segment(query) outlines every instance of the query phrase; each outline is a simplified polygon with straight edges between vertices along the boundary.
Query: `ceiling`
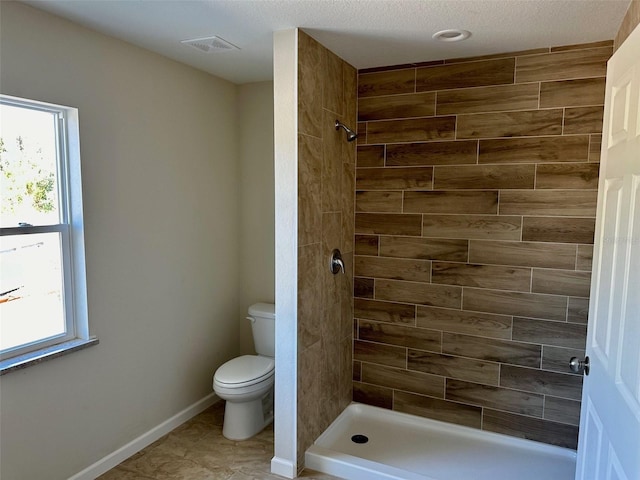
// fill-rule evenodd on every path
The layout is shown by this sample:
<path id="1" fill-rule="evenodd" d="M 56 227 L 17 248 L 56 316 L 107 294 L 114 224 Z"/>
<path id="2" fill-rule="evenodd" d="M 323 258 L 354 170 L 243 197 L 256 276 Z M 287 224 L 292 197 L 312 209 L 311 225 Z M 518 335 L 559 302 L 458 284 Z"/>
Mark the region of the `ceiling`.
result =
<path id="1" fill-rule="evenodd" d="M 64 17 L 95 30 L 118 38 L 239 84 L 272 79 L 272 35 L 274 31 L 300 27 L 328 48 L 359 69 L 373 67 L 489 54 L 613 39 L 631 0 L 39 0 L 25 3 Z M 205 53 L 180 41 L 218 35 L 241 50 Z M 466 29 L 473 34 L 467 41 L 454 43 L 437 42 L 430 37 L 434 32 L 450 28 Z"/>

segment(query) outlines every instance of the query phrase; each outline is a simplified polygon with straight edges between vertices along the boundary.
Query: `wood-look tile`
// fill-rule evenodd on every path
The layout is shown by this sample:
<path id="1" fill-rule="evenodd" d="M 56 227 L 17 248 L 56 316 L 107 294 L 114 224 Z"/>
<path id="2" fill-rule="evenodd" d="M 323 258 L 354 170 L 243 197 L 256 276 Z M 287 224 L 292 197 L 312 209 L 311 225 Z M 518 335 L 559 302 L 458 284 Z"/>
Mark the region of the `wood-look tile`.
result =
<path id="1" fill-rule="evenodd" d="M 469 262 L 474 263 L 502 265 L 510 265 L 567 269 L 571 269 L 575 263 L 576 251 L 575 245 L 528 242 L 512 242 L 494 241 L 472 240 L 469 245 Z"/>
<path id="2" fill-rule="evenodd" d="M 381 279 L 376 281 L 376 286 L 375 295 L 376 299 L 444 307 L 451 308 L 460 308 L 461 304 L 461 288 L 456 286 L 435 285 L 431 284 Z"/>
<path id="3" fill-rule="evenodd" d="M 493 362 L 499 362 L 505 364 L 512 364 L 533 367 L 539 367 L 541 360 L 541 346 L 499 339 L 492 339 L 467 335 L 450 333 L 444 332 L 442 340 L 442 353 L 473 358 Z M 503 364 L 501 368 L 506 367 Z"/>
<path id="4" fill-rule="evenodd" d="M 404 198 L 403 211 L 407 213 L 430 213 L 434 214 L 438 213 L 442 214 L 451 213 L 480 214 L 488 214 L 497 213 L 498 205 L 498 191 L 404 191 Z"/>
<path id="5" fill-rule="evenodd" d="M 548 395 L 558 396 L 564 398 L 580 400 L 582 391 L 582 377 L 578 376 L 509 365 L 502 365 L 500 375 L 500 385 L 504 387 Z"/>
<path id="6" fill-rule="evenodd" d="M 428 237 L 472 239 L 520 240 L 521 234 L 522 217 L 516 216 L 474 215 L 423 215 L 423 236 Z"/>
<path id="7" fill-rule="evenodd" d="M 354 382 L 353 387 L 353 401 L 366 404 L 382 408 L 391 409 L 393 404 L 393 389 L 361 383 L 359 382 Z"/>
<path id="8" fill-rule="evenodd" d="M 551 49 L 548 47 L 542 47 L 540 48 L 530 49 L 526 50 L 506 52 L 495 54 L 484 55 L 480 56 L 466 57 L 447 59 L 443 60 L 445 64 L 466 62 L 483 60 L 504 58 L 515 57 L 525 55 L 530 55 L 542 53 L 548 53 Z"/>
<path id="9" fill-rule="evenodd" d="M 380 238 L 380 255 L 386 257 L 409 258 L 428 260 L 437 260 L 467 262 L 468 240 L 462 240 L 434 239 L 409 237 L 385 236 Z"/>
<path id="10" fill-rule="evenodd" d="M 595 217 L 597 198 L 597 190 L 505 190 L 500 192 L 500 201 L 499 210 L 500 214 L 511 215 L 557 216 L 570 216 Z"/>
<path id="11" fill-rule="evenodd" d="M 586 341 L 586 325 L 574 324 L 563 322 L 540 320 L 518 317 L 514 317 L 513 322 L 513 340 L 521 341 L 553 346 L 573 348 L 584 348 Z"/>
<path id="12" fill-rule="evenodd" d="M 638 19 L 640 18 L 640 2 L 637 0 L 633 0 L 630 4 L 614 39 L 614 51 L 617 50 L 639 23 Z"/>
<path id="13" fill-rule="evenodd" d="M 322 149 L 322 139 L 305 135 L 298 135 L 298 235 L 299 245 L 306 245 L 318 241 L 321 233 L 321 218 L 322 214 L 321 195 Z"/>
<path id="14" fill-rule="evenodd" d="M 360 361 L 404 368 L 406 367 L 406 348 L 402 347 L 376 343 L 358 340 L 354 340 L 354 359 Z"/>
<path id="15" fill-rule="evenodd" d="M 435 115 L 435 92 L 429 92 L 427 93 L 416 93 L 401 95 L 382 96 L 372 97 L 363 97 L 358 100 L 358 121 L 365 121 L 398 118 L 427 117 Z"/>
<path id="16" fill-rule="evenodd" d="M 593 245 L 578 245 L 577 255 L 576 262 L 576 270 L 586 271 L 591 272 L 592 268 L 593 254 Z"/>
<path id="17" fill-rule="evenodd" d="M 353 361 L 352 364 L 352 377 L 353 381 L 360 381 L 361 377 L 361 374 L 362 362 L 358 361 Z"/>
<path id="18" fill-rule="evenodd" d="M 516 59 L 515 78 L 516 83 L 568 79 L 590 77 L 602 77 L 606 75 L 606 64 L 612 53 L 612 47 L 601 47 L 592 49 L 578 50 L 573 50 L 536 55 L 523 56 Z"/>
<path id="19" fill-rule="evenodd" d="M 355 227 L 354 223 L 355 207 L 354 195 L 355 187 L 355 164 L 343 162 L 342 166 L 341 191 L 341 238 L 343 253 L 353 253 L 354 249 L 354 245 Z"/>
<path id="20" fill-rule="evenodd" d="M 432 185 L 433 167 L 400 167 L 396 168 L 358 168 L 356 174 L 356 190 L 385 190 L 408 189 L 431 189 Z"/>
<path id="21" fill-rule="evenodd" d="M 551 47 L 550 51 L 555 52 L 573 50 L 581 50 L 593 48 L 604 47 L 613 47 L 613 40 L 605 40 L 603 41 L 593 42 L 578 44 L 567 45 Z"/>
<path id="22" fill-rule="evenodd" d="M 374 191 L 356 191 L 355 198 L 355 212 L 384 213 L 402 213 L 403 195 L 401 191 L 388 191 L 376 190 Z"/>
<path id="23" fill-rule="evenodd" d="M 534 109 L 538 108 L 538 100 L 539 86 L 536 82 L 531 84 L 505 85 L 476 88 L 448 90 L 437 93 L 436 114 L 440 115 L 470 113 Z"/>
<path id="24" fill-rule="evenodd" d="M 404 325 L 376 322 L 365 320 L 359 320 L 359 326 L 358 335 L 360 340 L 375 342 L 383 344 L 420 349 L 431 351 L 440 352 L 441 348 L 441 332 L 433 330 L 422 329 Z"/>
<path id="25" fill-rule="evenodd" d="M 416 63 L 416 62 L 383 66 L 374 67 L 366 68 L 358 70 L 359 74 L 363 74 L 380 72 L 396 70 L 401 70 L 409 68 L 415 68 L 418 66 L 427 66 L 444 64 L 444 60 L 434 60 L 436 61 L 420 62 Z"/>
<path id="26" fill-rule="evenodd" d="M 479 61 L 418 68 L 416 74 L 416 91 L 440 90 L 506 84 L 512 84 L 514 79 L 515 58 L 510 58 Z"/>
<path id="27" fill-rule="evenodd" d="M 532 292 L 579 297 L 589 297 L 590 292 L 591 272 L 562 270 L 534 269 L 532 281 Z"/>
<path id="28" fill-rule="evenodd" d="M 543 345 L 542 364 L 542 369 L 557 372 L 581 376 L 583 373 L 575 373 L 570 370 L 569 365 L 570 359 L 573 357 L 584 358 L 585 354 L 584 344 L 580 349 L 576 349 Z"/>
<path id="29" fill-rule="evenodd" d="M 368 143 L 417 142 L 422 141 L 431 141 L 454 140 L 455 136 L 456 122 L 456 116 L 445 116 L 441 117 L 431 117 L 411 119 L 377 121 L 367 122 L 367 139 Z"/>
<path id="30" fill-rule="evenodd" d="M 590 137 L 589 153 L 589 159 L 588 157 L 589 162 L 600 162 L 601 157 L 602 135 L 600 134 L 592 134 L 588 137 Z"/>
<path id="31" fill-rule="evenodd" d="M 468 140 L 466 141 L 432 142 L 424 143 L 392 144 L 387 146 L 386 166 L 413 166 L 446 165 L 473 164 L 477 163 L 477 156 L 478 140 Z"/>
<path id="32" fill-rule="evenodd" d="M 567 107 L 574 106 L 597 105 L 604 105 L 605 81 L 605 77 L 599 77 L 597 78 L 591 78 L 568 80 L 549 82 L 542 82 L 540 88 L 540 108 Z"/>
<path id="33" fill-rule="evenodd" d="M 357 125 L 357 138 L 356 143 L 358 147 L 367 144 L 367 123 L 365 122 L 358 122 Z"/>
<path id="34" fill-rule="evenodd" d="M 599 165 L 596 163 L 577 163 L 573 164 L 542 164 L 537 166 L 536 171 L 536 189 L 597 189 L 598 185 Z"/>
<path id="35" fill-rule="evenodd" d="M 323 212 L 333 212 L 341 210 L 343 169 L 342 154 L 343 150 L 344 136 L 334 128 L 335 114 L 327 110 L 323 110 L 322 168 L 322 173 L 321 198 Z"/>
<path id="36" fill-rule="evenodd" d="M 487 113 L 458 115 L 457 126 L 457 139 L 507 137 L 558 135 L 562 134 L 562 127 L 563 113 L 562 109 L 549 109 L 547 110 L 533 110 L 513 112 Z"/>
<path id="37" fill-rule="evenodd" d="M 355 233 L 366 234 L 398 235 L 415 236 L 420 236 L 422 231 L 422 215 L 392 214 L 360 213 L 356 213 L 355 218 Z"/>
<path id="38" fill-rule="evenodd" d="M 561 321 L 565 321 L 567 305 L 567 298 L 554 295 L 547 295 L 532 293 L 509 292 L 479 289 L 465 287 L 463 309 L 491 313 L 522 316 Z"/>
<path id="39" fill-rule="evenodd" d="M 355 261 L 355 273 L 357 276 L 423 282 L 430 283 L 431 275 L 431 262 L 427 260 L 422 260 L 365 256 L 356 256 Z"/>
<path id="40" fill-rule="evenodd" d="M 535 165 L 531 164 L 521 165 L 484 165 L 462 166 L 436 166 L 434 172 L 434 189 L 503 189 L 534 188 L 535 174 Z"/>
<path id="41" fill-rule="evenodd" d="M 493 410 L 485 408 L 483 411 L 483 429 L 489 431 L 559 446 L 576 450 L 578 442 L 578 427 L 550 421 L 516 414 Z"/>
<path id="42" fill-rule="evenodd" d="M 480 140 L 479 147 L 479 163 L 535 163 L 558 162 L 586 162 L 589 157 L 589 135 L 569 136 L 547 137 L 492 139 Z"/>
<path id="43" fill-rule="evenodd" d="M 457 263 L 434 261 L 432 264 L 432 283 L 475 287 L 502 290 L 529 292 L 531 280 L 531 269 L 522 267 L 502 266 L 475 264 Z"/>
<path id="44" fill-rule="evenodd" d="M 563 135 L 575 134 L 602 133 L 604 107 L 600 106 L 595 107 L 578 107 L 565 109 Z"/>
<path id="45" fill-rule="evenodd" d="M 318 342 L 321 338 L 322 312 L 322 292 L 317 290 L 321 289 L 321 267 L 322 249 L 320 243 L 315 243 L 298 247 L 298 291 L 297 295 L 298 315 L 298 348 L 303 350 Z"/>
<path id="46" fill-rule="evenodd" d="M 445 399 L 456 401 L 463 403 L 492 408 L 498 408 L 506 411 L 538 417 L 542 417 L 544 396 L 533 394 L 515 390 L 457 380 L 448 378 L 446 382 L 446 388 Z"/>
<path id="47" fill-rule="evenodd" d="M 440 376 L 481 383 L 488 385 L 498 385 L 499 375 L 499 363 L 489 362 L 454 356 L 435 353 L 420 350 L 408 349 L 408 360 L 407 369 L 414 370 Z"/>
<path id="48" fill-rule="evenodd" d="M 343 60 L 341 60 L 342 68 L 344 99 L 344 114 L 346 123 L 351 126 L 355 125 L 357 118 L 357 88 L 358 74 L 357 69 Z"/>
<path id="49" fill-rule="evenodd" d="M 379 237 L 375 235 L 355 235 L 355 255 L 367 255 L 374 256 L 378 255 L 379 241 Z"/>
<path id="50" fill-rule="evenodd" d="M 362 365 L 362 382 L 410 392 L 440 398 L 444 398 L 444 377 L 418 372 L 366 363 Z"/>
<path id="51" fill-rule="evenodd" d="M 358 98 L 375 96 L 392 95 L 406 93 L 413 93 L 415 89 L 415 68 L 406 69 L 363 74 L 358 75 Z"/>
<path id="52" fill-rule="evenodd" d="M 490 314 L 425 306 L 417 306 L 416 326 L 420 327 L 444 331 L 446 332 L 457 333 L 502 339 L 511 339 L 512 317 L 510 316 Z"/>
<path id="53" fill-rule="evenodd" d="M 568 305 L 567 322 L 575 323 L 588 324 L 589 302 L 589 298 L 580 298 L 570 297 L 569 300 Z"/>
<path id="54" fill-rule="evenodd" d="M 523 217 L 523 223 L 522 240 L 527 241 L 570 243 L 593 244 L 595 223 L 595 218 L 576 218 L 544 217 Z"/>
<path id="55" fill-rule="evenodd" d="M 384 166 L 385 158 L 385 145 L 365 145 L 363 146 L 357 146 L 357 159 L 356 163 L 358 168 L 363 167 L 380 167 Z"/>
<path id="56" fill-rule="evenodd" d="M 477 428 L 481 428 L 481 417 L 482 409 L 478 407 L 460 404 L 455 402 L 398 391 L 394 391 L 393 404 L 393 409 L 397 411 L 441 421 Z"/>
<path id="57" fill-rule="evenodd" d="M 323 73 L 323 86 L 322 99 L 324 108 L 340 116 L 345 115 L 344 108 L 345 104 L 344 100 L 345 96 L 345 92 L 343 80 L 343 60 L 328 49 L 323 48 L 323 61 L 322 65 Z"/>
<path id="58" fill-rule="evenodd" d="M 308 35 L 300 31 L 298 35 L 298 132 L 320 138 L 322 137 L 322 76 L 317 74 L 318 66 L 322 64 L 322 53 L 323 47 L 316 41 Z"/>
<path id="59" fill-rule="evenodd" d="M 355 277 L 354 280 L 354 297 L 367 298 L 374 298 L 374 279 Z"/>
<path id="60" fill-rule="evenodd" d="M 373 320 L 381 322 L 394 323 L 403 324 L 413 326 L 415 325 L 415 306 L 406 304 L 387 302 L 376 300 L 368 300 L 356 298 L 354 302 L 354 316 L 358 318 Z"/>
<path id="61" fill-rule="evenodd" d="M 544 411 L 544 419 L 570 425 L 579 426 L 580 418 L 581 402 L 577 401 L 560 398 L 549 396 L 545 396 Z"/>

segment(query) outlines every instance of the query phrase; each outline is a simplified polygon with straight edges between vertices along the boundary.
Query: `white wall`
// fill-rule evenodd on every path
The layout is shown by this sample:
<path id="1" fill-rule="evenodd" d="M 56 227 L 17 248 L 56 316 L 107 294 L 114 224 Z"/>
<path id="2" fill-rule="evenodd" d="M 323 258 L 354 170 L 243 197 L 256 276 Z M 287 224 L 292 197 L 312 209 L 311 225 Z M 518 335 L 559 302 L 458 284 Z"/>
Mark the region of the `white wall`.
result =
<path id="1" fill-rule="evenodd" d="M 232 84 L 15 2 L 1 2 L 0 50 L 0 90 L 5 93 L 79 108 L 86 231 L 87 275 L 90 330 L 99 337 L 100 345 L 0 377 L 1 469 L 2 480 L 54 480 L 67 478 L 212 392 L 210 379 L 216 367 L 239 352 L 239 205 L 237 87 Z"/>

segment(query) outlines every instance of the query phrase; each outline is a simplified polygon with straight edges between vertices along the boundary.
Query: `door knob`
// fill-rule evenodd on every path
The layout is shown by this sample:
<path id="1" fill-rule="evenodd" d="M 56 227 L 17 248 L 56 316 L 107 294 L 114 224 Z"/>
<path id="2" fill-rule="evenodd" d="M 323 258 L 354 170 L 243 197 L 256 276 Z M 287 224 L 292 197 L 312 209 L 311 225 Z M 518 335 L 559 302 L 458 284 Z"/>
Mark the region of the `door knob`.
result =
<path id="1" fill-rule="evenodd" d="M 589 375 L 590 364 L 590 360 L 588 356 L 581 360 L 577 357 L 572 357 L 569 363 L 569 367 L 572 372 L 579 373 L 582 369 L 585 375 Z"/>

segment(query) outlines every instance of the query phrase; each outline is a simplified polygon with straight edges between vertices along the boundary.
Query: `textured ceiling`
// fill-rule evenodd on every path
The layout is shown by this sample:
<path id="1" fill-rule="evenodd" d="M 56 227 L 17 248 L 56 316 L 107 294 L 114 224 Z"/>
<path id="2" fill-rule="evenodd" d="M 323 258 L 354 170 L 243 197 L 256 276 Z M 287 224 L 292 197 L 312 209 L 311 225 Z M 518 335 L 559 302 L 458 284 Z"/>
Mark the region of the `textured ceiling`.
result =
<path id="1" fill-rule="evenodd" d="M 237 83 L 272 79 L 272 33 L 278 30 L 301 27 L 320 42 L 359 69 L 372 67 L 479 55 L 613 39 L 631 0 L 182 0 L 47 0 L 26 2 L 35 7 L 57 14 L 94 29 Z M 205 53 L 179 42 L 183 40 L 218 35 L 241 49 L 237 51 Z M 472 36 L 462 43 L 444 43 L 431 40 L 432 33 L 449 28 L 471 30 Z"/>

